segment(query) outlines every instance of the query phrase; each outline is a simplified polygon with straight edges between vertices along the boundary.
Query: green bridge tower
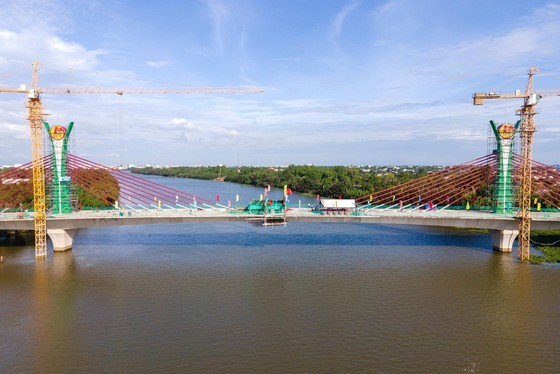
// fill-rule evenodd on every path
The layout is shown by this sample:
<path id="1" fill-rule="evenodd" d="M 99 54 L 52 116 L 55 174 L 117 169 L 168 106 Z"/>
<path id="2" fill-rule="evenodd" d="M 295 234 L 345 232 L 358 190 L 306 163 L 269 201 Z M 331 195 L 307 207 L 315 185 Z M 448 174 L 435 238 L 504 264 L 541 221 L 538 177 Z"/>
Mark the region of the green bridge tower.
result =
<path id="1" fill-rule="evenodd" d="M 520 121 L 517 121 L 515 125 L 508 123 L 504 123 L 498 126 L 491 119 L 490 123 L 497 142 L 498 164 L 498 173 L 494 187 L 493 208 L 493 213 L 509 214 L 513 214 L 513 177 L 512 179 L 513 166 L 512 161 L 514 136 L 520 125 Z"/>
<path id="2" fill-rule="evenodd" d="M 53 214 L 63 214 L 72 212 L 71 193 L 71 179 L 68 173 L 68 140 L 73 127 L 74 123 L 70 122 L 67 128 L 60 125 L 56 125 L 51 128 L 47 122 L 43 122 L 44 126 L 48 132 L 52 147 L 52 151 L 53 185 L 51 199 L 51 208 Z"/>

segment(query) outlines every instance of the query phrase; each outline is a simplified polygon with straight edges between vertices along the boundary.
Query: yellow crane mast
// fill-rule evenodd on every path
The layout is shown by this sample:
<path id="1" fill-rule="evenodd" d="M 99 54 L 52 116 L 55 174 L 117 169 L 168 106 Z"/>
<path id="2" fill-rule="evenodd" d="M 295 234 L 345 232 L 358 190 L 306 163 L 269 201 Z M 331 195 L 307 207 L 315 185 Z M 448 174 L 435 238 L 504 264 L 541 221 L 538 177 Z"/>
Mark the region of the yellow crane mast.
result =
<path id="1" fill-rule="evenodd" d="M 33 63 L 33 72 L 31 85 L 31 89 L 28 93 L 28 101 L 27 105 L 28 111 L 28 118 L 31 130 L 32 150 L 32 179 L 34 195 L 34 204 L 35 252 L 36 258 L 46 258 L 46 200 L 43 155 L 43 123 L 44 117 L 42 104 L 38 92 L 38 62 Z"/>
<path id="2" fill-rule="evenodd" d="M 20 93 L 27 94 L 28 121 L 31 129 L 32 151 L 32 165 L 34 200 L 35 255 L 37 259 L 46 258 L 47 254 L 46 247 L 46 207 L 45 184 L 45 175 L 43 163 L 43 124 L 44 116 L 42 103 L 40 98 L 41 94 L 115 94 L 119 95 L 128 94 L 196 94 L 219 93 L 258 93 L 265 92 L 259 87 L 222 87 L 200 86 L 187 86 L 183 88 L 108 88 L 101 87 L 95 88 L 72 87 L 39 89 L 38 76 L 39 63 L 34 61 L 31 86 L 29 90 L 23 85 L 18 88 L 6 88 L 0 87 L 0 93 Z"/>
<path id="3" fill-rule="evenodd" d="M 530 257 L 530 235 L 531 213 L 532 173 L 532 146 L 535 129 L 535 107 L 540 98 L 548 96 L 560 96 L 560 91 L 554 90 L 543 90 L 536 93 L 533 88 L 533 76 L 539 70 L 532 66 L 528 72 L 528 79 L 524 93 L 519 90 L 513 93 L 494 93 L 496 92 L 484 93 L 479 92 L 473 94 L 473 105 L 483 105 L 485 99 L 508 99 L 519 98 L 524 99 L 523 105 L 518 112 L 521 118 L 520 138 L 521 140 L 521 154 L 522 158 L 520 191 L 518 195 L 518 203 L 519 207 L 518 216 L 519 231 L 518 242 L 518 257 L 522 262 Z"/>

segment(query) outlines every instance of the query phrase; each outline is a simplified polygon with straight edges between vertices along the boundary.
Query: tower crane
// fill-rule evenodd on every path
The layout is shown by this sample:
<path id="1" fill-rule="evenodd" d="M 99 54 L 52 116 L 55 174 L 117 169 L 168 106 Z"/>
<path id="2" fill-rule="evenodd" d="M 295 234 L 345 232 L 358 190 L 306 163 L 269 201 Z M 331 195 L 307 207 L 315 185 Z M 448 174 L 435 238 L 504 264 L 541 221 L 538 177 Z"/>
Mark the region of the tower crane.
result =
<path id="1" fill-rule="evenodd" d="M 46 247 L 46 207 L 45 184 L 45 173 L 42 161 L 43 157 L 43 128 L 42 124 L 45 116 L 41 99 L 41 94 L 115 94 L 119 95 L 128 94 L 196 94 L 219 93 L 252 93 L 265 92 L 259 87 L 222 87 L 190 86 L 183 88 L 84 88 L 77 87 L 61 88 L 39 88 L 38 75 L 39 63 L 34 61 L 31 84 L 31 88 L 26 88 L 24 84 L 17 88 L 8 88 L 0 87 L 0 93 L 21 93 L 27 95 L 28 119 L 31 131 L 32 149 L 32 165 L 34 205 L 35 255 L 37 259 L 45 258 L 47 254 Z"/>
<path id="2" fill-rule="evenodd" d="M 531 197 L 532 187 L 532 146 L 535 129 L 534 117 L 536 113 L 535 106 L 541 98 L 549 96 L 560 96 L 560 90 L 541 90 L 537 92 L 533 89 L 533 78 L 539 69 L 532 67 L 528 70 L 528 79 L 524 93 L 518 90 L 513 93 L 499 93 L 491 92 L 487 93 L 479 92 L 473 94 L 473 105 L 483 105 L 485 99 L 524 99 L 522 107 L 517 111 L 521 118 L 521 125 L 520 132 L 522 163 L 520 192 L 518 196 L 519 211 L 518 212 L 519 235 L 518 240 L 518 256 L 519 260 L 523 261 L 529 258 L 530 252 Z"/>

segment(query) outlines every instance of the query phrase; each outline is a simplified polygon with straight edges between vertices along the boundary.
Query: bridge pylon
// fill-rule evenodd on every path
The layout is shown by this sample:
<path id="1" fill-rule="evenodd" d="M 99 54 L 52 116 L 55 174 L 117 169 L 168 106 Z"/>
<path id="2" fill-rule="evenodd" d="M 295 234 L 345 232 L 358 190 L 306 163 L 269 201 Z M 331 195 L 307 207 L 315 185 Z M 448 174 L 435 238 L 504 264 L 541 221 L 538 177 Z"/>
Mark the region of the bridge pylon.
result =
<path id="1" fill-rule="evenodd" d="M 498 164 L 498 171 L 495 183 L 492 205 L 494 213 L 505 214 L 512 214 L 514 202 L 513 195 L 513 146 L 514 136 L 520 125 L 520 121 L 517 121 L 515 125 L 508 123 L 504 123 L 498 126 L 492 119 L 490 123 L 497 142 Z"/>
<path id="2" fill-rule="evenodd" d="M 74 122 L 70 122 L 67 128 L 60 125 L 51 126 L 46 122 L 42 122 L 47 131 L 51 142 L 52 154 L 52 189 L 50 199 L 51 212 L 55 214 L 64 214 L 72 212 L 71 189 L 71 179 L 69 174 L 68 161 L 68 140 L 74 124 Z"/>

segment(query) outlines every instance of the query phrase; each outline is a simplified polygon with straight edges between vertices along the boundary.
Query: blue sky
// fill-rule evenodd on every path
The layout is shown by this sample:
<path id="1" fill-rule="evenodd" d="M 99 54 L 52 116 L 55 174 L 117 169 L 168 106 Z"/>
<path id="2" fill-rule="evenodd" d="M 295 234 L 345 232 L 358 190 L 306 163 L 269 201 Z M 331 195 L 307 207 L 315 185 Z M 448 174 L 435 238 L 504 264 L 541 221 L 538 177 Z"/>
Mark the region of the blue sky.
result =
<path id="1" fill-rule="evenodd" d="M 488 120 L 515 122 L 520 100 L 488 100 L 483 107 L 471 105 L 473 91 L 512 91 L 525 88 L 528 67 L 539 67 L 534 89 L 560 89 L 560 1 L 463 1 L 423 0 L 355 1 L 281 0 L 87 1 L 43 0 L 19 1 L 3 0 L 0 12 L 0 87 L 14 87 L 30 83 L 32 61 L 41 61 L 40 87 L 105 87 L 260 86 L 265 93 L 189 95 L 112 96 L 100 95 L 42 95 L 50 125 L 74 122 L 75 154 L 103 164 L 237 165 L 267 165 L 308 164 L 325 165 L 346 165 L 459 164 L 486 154 Z M 31 148 L 23 95 L 1 93 L 0 98 L 0 165 L 30 162 Z M 560 97 L 546 97 L 539 102 L 533 158 L 549 164 L 560 163 Z"/>

